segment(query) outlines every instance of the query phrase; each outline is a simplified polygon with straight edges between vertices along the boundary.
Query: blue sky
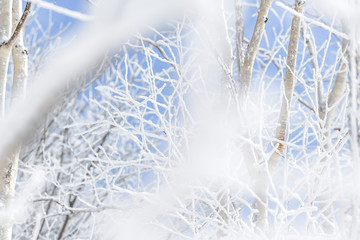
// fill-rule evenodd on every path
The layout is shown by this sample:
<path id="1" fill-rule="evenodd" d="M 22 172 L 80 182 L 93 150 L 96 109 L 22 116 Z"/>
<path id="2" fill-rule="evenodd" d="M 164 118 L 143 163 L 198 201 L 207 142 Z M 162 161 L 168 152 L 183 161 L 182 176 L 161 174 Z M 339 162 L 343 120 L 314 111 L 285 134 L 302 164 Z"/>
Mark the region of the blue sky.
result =
<path id="1" fill-rule="evenodd" d="M 71 23 L 70 29 L 64 33 L 63 37 L 69 37 L 73 36 L 81 25 L 81 21 L 69 17 L 55 12 L 51 11 L 52 16 L 53 28 L 53 33 L 56 33 L 61 25 L 65 26 L 69 23 Z M 65 8 L 83 13 L 87 13 L 91 5 L 85 0 L 42 0 L 48 2 L 57 6 Z M 39 9 L 36 15 L 40 23 L 46 28 L 49 23 L 49 15 L 50 11 L 43 8 L 39 8 L 34 2 L 32 9 Z M 27 1 L 23 1 L 23 5 L 24 7 Z"/>

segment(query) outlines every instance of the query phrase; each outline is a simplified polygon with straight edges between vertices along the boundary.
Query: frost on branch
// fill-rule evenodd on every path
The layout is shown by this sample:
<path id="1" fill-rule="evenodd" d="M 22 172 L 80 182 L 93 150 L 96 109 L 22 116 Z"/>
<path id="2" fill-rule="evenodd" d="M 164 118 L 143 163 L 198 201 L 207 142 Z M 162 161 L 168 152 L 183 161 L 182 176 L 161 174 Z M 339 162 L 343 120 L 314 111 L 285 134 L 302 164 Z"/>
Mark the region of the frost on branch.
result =
<path id="1" fill-rule="evenodd" d="M 161 10 L 149 15 L 136 3 L 146 3 L 133 0 L 136 14 L 124 7 L 120 20 L 113 18 L 110 25 L 88 22 L 88 28 L 100 24 L 102 32 L 100 38 L 93 33 L 85 36 L 86 41 L 77 43 L 75 39 L 61 46 L 59 37 L 67 27 L 58 31 L 40 27 L 42 23 L 34 19 L 25 38 L 29 56 L 29 76 L 32 86 L 39 79 L 49 84 L 56 79 L 66 81 L 50 98 L 39 98 L 45 106 L 35 119 L 30 136 L 24 140 L 20 160 L 14 207 L 0 210 L 0 214 L 14 213 L 13 239 L 167 239 L 293 239 L 320 238 L 357 239 L 359 211 L 358 194 L 354 189 L 358 181 L 357 90 L 357 44 L 350 36 L 355 31 L 344 32 L 336 19 L 330 22 L 307 1 L 305 12 L 290 9 L 279 1 L 275 8 L 270 1 L 263 0 L 258 7 L 250 1 L 212 1 L 193 1 L 187 10 L 170 16 Z M 332 101 L 333 91 L 340 82 L 343 90 Z M 148 23 L 151 19 L 143 16 L 158 16 L 157 25 Z M 294 31 L 284 19 L 294 18 Z M 51 59 L 55 52 L 64 54 L 62 59 Z M 25 110 L 15 122 L 19 122 L 28 115 Z M 154 6 L 160 8 L 165 1 L 158 0 Z M 304 1 L 297 1 L 296 8 L 304 7 Z M 52 70 L 48 70 L 48 62 L 56 63 Z M 28 102 L 33 104 L 36 96 L 30 95 Z M 277 157 L 274 165 L 269 159 L 273 154 Z M 91 49 L 83 48 L 89 42 L 94 44 Z M 106 49 L 99 54 L 93 54 L 98 48 Z M 117 38 L 119 29 L 127 32 Z M 70 53 L 66 45 L 75 46 Z M 14 71 L 9 68 L 10 79 Z M 85 54 L 81 58 L 75 53 Z M 245 56 L 244 48 L 249 45 Z M 13 126 L 10 122 L 3 126 Z"/>

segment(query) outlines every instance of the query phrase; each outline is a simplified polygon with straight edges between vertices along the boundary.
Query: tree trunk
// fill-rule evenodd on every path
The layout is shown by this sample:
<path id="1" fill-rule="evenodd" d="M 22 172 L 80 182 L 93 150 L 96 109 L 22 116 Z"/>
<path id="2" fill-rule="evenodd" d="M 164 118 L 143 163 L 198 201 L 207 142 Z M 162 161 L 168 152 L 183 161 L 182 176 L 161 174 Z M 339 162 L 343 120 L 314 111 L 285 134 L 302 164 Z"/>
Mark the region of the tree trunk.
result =
<path id="1" fill-rule="evenodd" d="M 276 129 L 276 138 L 278 141 L 276 144 L 274 153 L 271 156 L 268 162 L 270 173 L 272 173 L 276 170 L 277 166 L 283 155 L 284 149 L 284 143 L 286 135 L 286 130 L 288 123 L 290 115 L 291 102 L 294 90 L 295 81 L 296 63 L 299 37 L 300 33 L 300 24 L 301 20 L 298 16 L 294 16 L 292 22 L 288 50 L 286 72 L 284 83 L 284 91 L 279 119 L 278 120 L 278 125 Z M 304 2 L 300 0 L 296 0 L 295 11 L 302 13 L 304 10 Z"/>
<path id="2" fill-rule="evenodd" d="M 4 0 L 0 2 L 0 45 L 1 43 L 0 50 L 0 117 L 1 121 L 4 117 L 5 111 L 5 102 L 6 84 L 10 53 L 11 49 L 3 43 L 7 42 L 10 37 L 11 29 L 11 19 L 12 11 L 11 13 L 12 4 L 12 0 Z M 7 181 L 8 173 L 1 173 L 0 201 L 1 210 L 7 210 L 7 205 L 8 207 L 10 201 L 10 197 L 12 193 L 11 189 Z M 12 224 L 11 217 L 7 219 L 2 219 L 0 223 L 0 239 L 5 240 L 11 239 Z"/>
<path id="3" fill-rule="evenodd" d="M 321 149 L 325 153 L 325 157 L 320 160 L 321 165 L 326 162 L 325 167 L 322 167 L 319 171 L 319 177 L 331 180 L 327 178 L 330 162 L 329 154 L 327 154 L 330 150 L 332 140 L 330 136 L 331 128 L 331 123 L 334 117 L 339 102 L 344 94 L 346 86 L 346 82 L 349 70 L 348 64 L 349 54 L 349 40 L 343 38 L 342 43 L 342 56 L 340 57 L 339 70 L 336 76 L 336 78 L 331 90 L 328 98 L 325 103 L 321 103 L 319 109 L 319 116 L 322 121 L 321 124 L 324 130 L 321 139 L 325 139 L 325 143 Z M 322 212 L 323 219 L 321 223 L 322 230 L 327 233 L 332 233 L 334 230 L 334 214 L 333 203 L 328 201 L 323 201 L 326 199 L 331 199 L 331 186 L 329 185 L 324 188 L 318 190 L 325 193 L 316 197 L 315 202 L 319 202 L 319 211 Z M 352 139 L 351 144 L 354 153 L 356 154 L 358 148 L 352 144 L 357 144 L 357 140 Z M 321 185 L 320 182 L 321 178 L 316 178 L 315 182 L 315 186 Z M 350 115 L 350 126 L 353 127 L 354 122 L 352 118 L 354 114 Z M 356 88 L 352 88 L 351 94 L 355 94 L 355 98 L 357 97 Z M 343 28 L 346 33 L 348 33 L 348 31 L 343 23 Z M 351 105 L 353 107 L 354 100 L 352 98 Z M 357 130 L 356 133 L 355 139 L 357 139 Z"/>
<path id="4" fill-rule="evenodd" d="M 12 90 L 11 103 L 15 102 L 19 98 L 25 95 L 27 72 L 27 52 L 24 46 L 22 33 L 18 26 L 22 15 L 22 0 L 9 0 L 0 2 L 0 22 L 4 28 L 6 21 L 6 28 L 9 29 L 4 39 L 8 44 L 3 44 L 0 48 L 0 59 L 1 63 L 0 70 L 0 87 L 1 101 L 0 106 L 1 118 L 3 119 L 5 114 L 6 98 L 6 84 L 9 59 L 11 50 L 14 64 L 13 86 Z M 11 207 L 12 201 L 15 195 L 15 188 L 18 169 L 18 160 L 21 147 L 20 144 L 11 155 L 6 169 L 1 182 L 1 205 L 10 213 L 7 220 L 1 223 L 0 230 L 0 240 L 10 240 L 12 236 L 12 220 Z M 10 35 L 10 26 L 12 30 L 13 35 Z M 8 40 L 12 38 L 12 42 Z M 16 31 L 20 31 L 17 34 Z"/>
<path id="5" fill-rule="evenodd" d="M 247 48 L 247 52 L 244 61 L 244 65 L 242 69 L 241 77 L 240 82 L 240 89 L 239 94 L 240 92 L 241 105 L 248 97 L 253 70 L 253 67 L 255 60 L 256 55 L 258 51 L 264 31 L 266 22 L 267 22 L 268 18 L 267 16 L 273 0 L 261 0 L 260 6 L 258 10 L 258 15 L 255 27 L 253 33 L 252 37 Z"/>
<path id="6" fill-rule="evenodd" d="M 301 20 L 298 16 L 293 16 L 288 49 L 286 74 L 284 81 L 284 92 L 282 100 L 282 104 L 276 132 L 276 139 L 280 141 L 276 143 L 275 150 L 268 161 L 268 166 L 270 174 L 274 173 L 283 154 L 284 150 L 284 142 L 286 134 L 286 130 L 290 115 L 291 102 L 294 89 L 295 81 L 296 63 L 300 30 L 300 24 Z M 255 199 L 254 206 L 257 211 L 255 215 L 255 223 L 258 228 L 263 229 L 267 226 L 267 199 L 268 183 L 263 176 L 259 176 L 258 180 L 255 185 L 255 190 L 259 198 Z M 295 11 L 302 13 L 304 10 L 304 1 L 296 0 L 295 5 Z M 261 172 L 260 175 L 264 175 Z"/>

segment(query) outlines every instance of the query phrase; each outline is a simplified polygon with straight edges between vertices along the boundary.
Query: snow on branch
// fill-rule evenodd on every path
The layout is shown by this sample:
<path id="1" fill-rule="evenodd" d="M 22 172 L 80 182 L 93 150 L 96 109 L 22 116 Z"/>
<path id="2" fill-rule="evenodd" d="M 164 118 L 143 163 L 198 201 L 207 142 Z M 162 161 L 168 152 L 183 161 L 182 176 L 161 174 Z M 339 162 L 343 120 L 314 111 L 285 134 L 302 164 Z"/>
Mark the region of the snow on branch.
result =
<path id="1" fill-rule="evenodd" d="M 46 9 L 51 10 L 69 17 L 83 21 L 88 21 L 93 19 L 93 17 L 76 11 L 70 10 L 66 8 L 60 7 L 50 3 L 44 1 L 38 0 L 30 0 L 28 1 L 36 4 L 41 7 Z"/>
<path id="2" fill-rule="evenodd" d="M 302 14 L 297 12 L 280 2 L 276 2 L 275 4 L 280 7 L 303 20 L 308 22 L 316 26 L 323 28 L 323 29 L 328 31 L 339 37 L 349 40 L 349 36 L 346 34 L 330 27 L 325 24 L 315 20 L 307 17 Z"/>

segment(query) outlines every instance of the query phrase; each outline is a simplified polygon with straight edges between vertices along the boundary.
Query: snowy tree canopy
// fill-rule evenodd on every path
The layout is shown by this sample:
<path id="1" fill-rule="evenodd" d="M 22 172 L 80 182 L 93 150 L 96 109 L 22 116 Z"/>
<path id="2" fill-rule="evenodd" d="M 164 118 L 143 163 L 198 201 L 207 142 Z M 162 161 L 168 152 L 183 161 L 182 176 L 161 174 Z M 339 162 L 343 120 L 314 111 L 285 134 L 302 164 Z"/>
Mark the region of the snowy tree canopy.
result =
<path id="1" fill-rule="evenodd" d="M 34 0 L 22 2 L 18 0 L 0 0 L 0 132 L 0 168 L 2 175 L 0 182 L 0 239 L 294 239 L 358 239 L 360 233 L 359 170 L 359 63 L 358 12 L 360 6 L 357 1 L 247 0 L 130 0 L 85 0 L 76 2 Z"/>

